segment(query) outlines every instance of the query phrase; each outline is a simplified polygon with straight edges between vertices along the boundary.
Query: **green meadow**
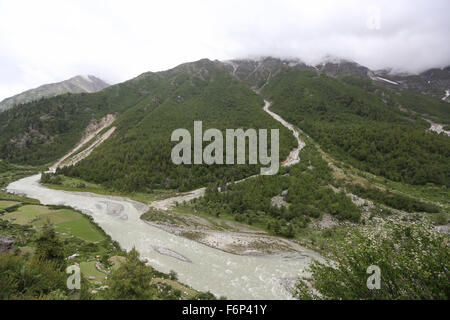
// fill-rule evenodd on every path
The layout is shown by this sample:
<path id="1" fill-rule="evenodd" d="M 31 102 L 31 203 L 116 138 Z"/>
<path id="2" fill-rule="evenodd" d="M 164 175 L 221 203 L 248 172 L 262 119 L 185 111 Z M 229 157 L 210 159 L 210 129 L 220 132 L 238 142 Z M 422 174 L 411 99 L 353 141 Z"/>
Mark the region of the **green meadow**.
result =
<path id="1" fill-rule="evenodd" d="M 70 209 L 53 209 L 55 208 L 39 205 L 22 205 L 14 211 L 5 213 L 1 218 L 9 220 L 12 223 L 20 225 L 31 225 L 37 229 L 39 229 L 47 220 L 56 226 L 56 231 L 63 235 L 69 236 L 72 235 L 88 242 L 97 242 L 105 240 L 105 235 L 91 223 L 88 218 L 84 216 L 80 213 Z M 17 205 L 19 202 L 9 201 L 0 201 L 0 209 L 7 209 Z"/>

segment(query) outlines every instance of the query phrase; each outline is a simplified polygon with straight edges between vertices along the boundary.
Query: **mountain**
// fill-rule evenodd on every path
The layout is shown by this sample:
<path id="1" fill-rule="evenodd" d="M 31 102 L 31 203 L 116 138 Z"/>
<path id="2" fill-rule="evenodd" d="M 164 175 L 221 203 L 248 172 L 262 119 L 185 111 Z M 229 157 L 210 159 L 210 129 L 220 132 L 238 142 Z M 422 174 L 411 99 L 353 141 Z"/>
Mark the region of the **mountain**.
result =
<path id="1" fill-rule="evenodd" d="M 315 69 L 322 73 L 324 73 L 329 76 L 334 77 L 341 77 L 352 76 L 357 77 L 366 78 L 370 72 L 368 68 L 358 64 L 356 62 L 344 59 L 335 58 L 327 57 L 319 64 L 315 66 Z"/>
<path id="2" fill-rule="evenodd" d="M 316 65 L 309 65 L 299 59 L 282 59 L 270 57 L 264 57 L 256 60 L 252 59 L 237 59 L 224 62 L 228 71 L 241 80 L 249 84 L 259 87 L 269 78 L 277 74 L 280 70 L 293 68 L 304 71 L 313 71 L 319 74 L 324 74 L 331 77 L 342 77 L 349 76 L 367 78 L 371 70 L 354 62 L 349 60 L 329 57 L 327 57 L 320 63 Z"/>
<path id="3" fill-rule="evenodd" d="M 331 58 L 327 58 L 320 64 L 314 67 L 319 71 L 333 77 L 342 77 L 351 76 L 370 79 L 376 83 L 390 88 L 396 90 L 407 90 L 416 93 L 425 94 L 445 101 L 450 102 L 450 66 L 443 68 L 434 68 L 426 70 L 418 74 L 412 74 L 395 72 L 391 69 L 377 70 L 371 70 L 353 61 L 343 59 Z"/>
<path id="4" fill-rule="evenodd" d="M 0 111 L 6 110 L 18 104 L 21 104 L 37 100 L 43 98 L 55 96 L 66 93 L 79 93 L 83 92 L 90 93 L 99 91 L 109 86 L 106 82 L 92 75 L 79 75 L 64 81 L 50 84 L 46 84 L 34 89 L 28 90 L 12 97 L 7 98 L 0 102 Z"/>
<path id="5" fill-rule="evenodd" d="M 428 95 L 450 103 L 450 66 L 443 68 L 433 68 L 418 74 L 411 74 L 395 72 L 391 69 L 377 70 L 372 70 L 353 61 L 332 57 L 325 57 L 322 62 L 316 65 L 309 65 L 298 59 L 281 59 L 269 57 L 257 59 L 239 59 L 224 61 L 225 69 L 238 79 L 255 88 L 260 88 L 269 78 L 274 76 L 281 70 L 288 68 L 292 68 L 304 71 L 312 71 L 318 74 L 324 74 L 330 77 L 337 78 L 354 77 L 366 80 L 370 80 L 377 85 L 385 87 L 394 90 L 403 91 L 407 91 L 424 95 Z"/>
<path id="6" fill-rule="evenodd" d="M 111 188 L 131 191 L 158 188 L 191 189 L 212 182 L 239 179 L 257 172 L 259 166 L 174 166 L 170 160 L 170 152 L 174 143 L 170 142 L 170 133 L 177 128 L 185 128 L 192 131 L 194 120 L 202 120 L 204 128 L 280 128 L 280 161 L 296 144 L 289 131 L 263 111 L 263 98 L 273 101 L 271 109 L 306 132 L 330 153 L 355 167 L 393 180 L 415 184 L 433 183 L 449 185 L 449 173 L 445 165 L 450 158 L 448 137 L 427 131 L 431 126 L 422 117 L 444 124 L 450 124 L 449 104 L 442 100 L 398 88 L 383 80 L 373 80 L 374 72 L 351 61 L 329 61 L 319 66 L 309 66 L 298 60 L 285 60 L 268 57 L 257 60 L 241 59 L 221 62 L 206 59 L 184 64 L 163 72 L 148 72 L 126 82 L 112 86 L 96 93 L 69 94 L 28 103 L 0 113 L 0 157 L 12 163 L 40 165 L 49 164 L 61 158 L 86 136 L 86 129 L 107 116 L 115 121 L 103 128 L 104 132 L 114 127 L 113 133 L 86 158 L 62 170 L 67 174 L 105 185 Z"/>
<path id="7" fill-rule="evenodd" d="M 295 141 L 291 133 L 263 111 L 264 100 L 252 91 L 249 87 L 237 80 L 224 70 L 221 63 L 204 59 L 196 62 L 184 64 L 165 72 L 147 73 L 123 84 L 134 88 L 139 87 L 140 96 L 132 107 L 126 109 L 117 117 L 115 134 L 94 151 L 91 156 L 74 166 L 62 169 L 66 174 L 80 177 L 84 179 L 98 182 L 117 189 L 129 191 L 157 188 L 172 188 L 187 190 L 221 180 L 238 180 L 257 173 L 259 165 L 189 165 L 175 166 L 170 159 L 173 143 L 169 142 L 171 134 L 177 128 L 187 128 L 192 134 L 194 121 L 199 120 L 203 121 L 203 131 L 213 127 L 222 130 L 229 128 L 258 129 L 263 128 L 280 129 L 280 161 L 284 160 L 295 145 Z"/>
<path id="8" fill-rule="evenodd" d="M 426 70 L 418 74 L 412 74 L 396 72 L 391 69 L 377 70 L 372 70 L 353 61 L 342 59 L 328 57 L 321 63 L 315 67 L 315 69 L 332 77 L 343 77 L 350 76 L 370 79 L 376 83 L 390 88 L 396 90 L 407 90 L 416 93 L 424 94 L 450 102 L 450 66 L 443 68 L 434 68 Z"/>

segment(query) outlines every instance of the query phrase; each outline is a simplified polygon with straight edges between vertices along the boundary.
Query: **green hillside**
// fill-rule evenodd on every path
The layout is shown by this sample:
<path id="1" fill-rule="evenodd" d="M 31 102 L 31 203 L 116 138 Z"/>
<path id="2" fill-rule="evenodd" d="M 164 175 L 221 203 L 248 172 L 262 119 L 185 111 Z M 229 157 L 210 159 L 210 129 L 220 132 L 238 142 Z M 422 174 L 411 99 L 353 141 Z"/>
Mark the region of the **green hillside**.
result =
<path id="1" fill-rule="evenodd" d="M 330 152 L 339 159 L 347 161 L 356 167 L 374 174 L 384 176 L 392 180 L 414 184 L 424 184 L 430 182 L 441 185 L 450 185 L 450 171 L 448 165 L 450 161 L 450 139 L 446 136 L 426 131 L 428 125 L 424 120 L 410 112 L 403 112 L 398 107 L 399 103 L 403 108 L 418 110 L 420 102 L 431 100 L 434 104 L 427 104 L 427 113 L 438 115 L 443 114 L 450 115 L 450 108 L 443 102 L 439 102 L 432 98 L 424 97 L 417 101 L 411 103 L 411 94 L 394 92 L 374 86 L 368 81 L 349 78 L 339 79 L 327 77 L 312 72 L 293 70 L 284 70 L 272 79 L 262 92 L 274 102 L 272 110 L 303 130 L 319 143 L 326 151 Z"/>
<path id="2" fill-rule="evenodd" d="M 193 134 L 193 125 L 195 120 L 203 120 L 203 129 L 216 128 L 223 132 L 227 128 L 256 128 L 278 128 L 280 132 L 280 160 L 283 160 L 295 145 L 295 141 L 289 131 L 283 127 L 263 111 L 263 99 L 211 62 L 202 61 L 194 65 L 187 65 L 164 75 L 159 86 L 144 99 L 124 112 L 116 121 L 117 133 L 101 146 L 87 159 L 72 168 L 61 169 L 64 174 L 103 184 L 116 189 L 130 191 L 141 191 L 150 188 L 178 188 L 185 191 L 221 179 L 239 179 L 258 173 L 258 165 L 240 165 L 233 166 L 221 165 L 207 165 L 175 166 L 171 160 L 171 149 L 176 143 L 169 142 L 172 131 L 178 128 L 187 128 Z"/>

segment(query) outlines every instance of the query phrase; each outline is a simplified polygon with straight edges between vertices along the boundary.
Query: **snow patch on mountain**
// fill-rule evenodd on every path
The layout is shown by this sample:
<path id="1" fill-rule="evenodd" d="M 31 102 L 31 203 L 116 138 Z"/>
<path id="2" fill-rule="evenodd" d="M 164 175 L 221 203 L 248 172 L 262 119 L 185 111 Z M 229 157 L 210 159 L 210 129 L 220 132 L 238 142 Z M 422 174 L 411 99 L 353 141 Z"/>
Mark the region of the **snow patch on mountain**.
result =
<path id="1" fill-rule="evenodd" d="M 399 85 L 399 83 L 383 78 L 378 76 L 379 77 L 375 77 L 379 80 L 384 81 L 390 83 L 390 84 Z"/>

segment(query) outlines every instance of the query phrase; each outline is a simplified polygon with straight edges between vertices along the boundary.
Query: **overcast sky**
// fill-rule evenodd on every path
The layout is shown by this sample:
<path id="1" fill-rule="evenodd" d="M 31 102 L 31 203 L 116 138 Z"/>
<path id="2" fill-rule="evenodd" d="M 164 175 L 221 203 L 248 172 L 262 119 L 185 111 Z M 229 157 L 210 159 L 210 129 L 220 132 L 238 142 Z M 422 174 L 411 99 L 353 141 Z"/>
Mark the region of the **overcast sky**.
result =
<path id="1" fill-rule="evenodd" d="M 256 0 L 154 1 L 112 0 L 96 1 L 0 0 L 0 100 L 30 88 L 46 83 L 61 81 L 78 74 L 93 74 L 111 83 L 121 82 L 147 71 L 158 71 L 170 68 L 184 62 L 207 58 L 221 60 L 253 56 L 298 57 L 308 63 L 318 63 L 326 55 L 352 59 L 373 69 L 392 67 L 403 71 L 416 72 L 432 67 L 442 67 L 450 64 L 450 0 L 445 0 L 327 1 L 276 0 L 272 1 Z"/>

